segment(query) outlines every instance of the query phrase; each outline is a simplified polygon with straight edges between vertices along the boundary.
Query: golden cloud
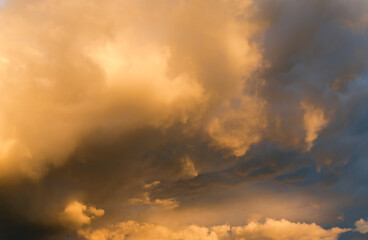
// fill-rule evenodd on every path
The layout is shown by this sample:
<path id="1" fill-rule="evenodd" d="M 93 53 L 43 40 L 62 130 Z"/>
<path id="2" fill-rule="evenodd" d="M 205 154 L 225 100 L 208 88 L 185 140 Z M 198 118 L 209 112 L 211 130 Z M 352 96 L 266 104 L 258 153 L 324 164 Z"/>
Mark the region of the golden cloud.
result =
<path id="1" fill-rule="evenodd" d="M 122 240 L 126 239 L 137 240 L 152 240 L 156 239 L 167 240 L 177 239 L 188 240 L 241 240 L 245 239 L 256 240 L 264 239 L 277 240 L 282 240 L 286 239 L 293 240 L 337 240 L 339 235 L 351 229 L 334 228 L 326 230 L 315 224 L 299 223 L 295 223 L 283 220 L 266 219 L 264 223 L 252 221 L 243 226 L 235 226 L 223 225 L 211 227 L 201 227 L 196 225 L 192 225 L 185 227 L 175 229 L 153 224 L 145 223 L 140 223 L 133 221 L 127 221 L 105 228 L 80 230 L 78 234 L 88 240 Z"/>
<path id="2" fill-rule="evenodd" d="M 151 126 L 165 128 L 177 122 L 186 123 L 189 128 L 205 128 L 213 139 L 213 146 L 229 149 L 237 156 L 244 154 L 251 144 L 260 141 L 261 136 L 259 132 L 265 125 L 262 109 L 263 103 L 254 96 L 242 97 L 242 90 L 247 84 L 246 79 L 262 65 L 262 56 L 258 46 L 249 40 L 262 29 L 260 24 L 249 22 L 245 13 L 252 7 L 252 1 L 219 1 L 215 3 L 205 0 L 196 3 L 191 1 L 161 1 L 153 6 L 147 1 L 143 4 L 124 1 L 71 1 L 40 0 L 29 2 L 22 0 L 14 0 L 7 4 L 0 17 L 0 27 L 4 30 L 0 38 L 0 117 L 0 158 L 0 179 L 26 177 L 36 179 L 44 175 L 50 167 L 62 165 L 86 136 L 97 129 L 113 129 L 121 133 L 138 127 Z M 228 104 L 231 99 L 240 99 L 239 113 Z M 128 14 L 120 14 L 115 6 L 125 9 Z M 198 7 L 209 8 L 209 12 L 198 11 Z M 242 21 L 236 18 L 243 14 Z M 196 172 L 190 169 L 192 176 Z"/>
<path id="3" fill-rule="evenodd" d="M 105 212 L 104 211 L 103 209 L 98 209 L 92 206 L 88 206 L 80 202 L 76 201 L 71 201 L 65 208 L 63 212 L 60 217 L 63 224 L 68 227 L 77 229 L 81 227 L 86 224 L 90 224 L 92 219 L 103 216 Z"/>

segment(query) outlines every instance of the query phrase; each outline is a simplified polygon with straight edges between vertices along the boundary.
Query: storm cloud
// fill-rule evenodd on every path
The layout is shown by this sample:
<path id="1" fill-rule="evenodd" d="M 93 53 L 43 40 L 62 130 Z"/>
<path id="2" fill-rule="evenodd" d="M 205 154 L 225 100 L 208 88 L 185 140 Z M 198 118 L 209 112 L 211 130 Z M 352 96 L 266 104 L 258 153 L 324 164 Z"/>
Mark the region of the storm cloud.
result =
<path id="1" fill-rule="evenodd" d="M 364 236 L 368 207 L 367 165 L 368 75 L 368 2 L 364 0 L 309 1 L 272 0 L 174 0 L 146 1 L 108 0 L 104 1 L 8 0 L 0 4 L 0 238 L 5 239 L 223 239 L 360 239 Z"/>

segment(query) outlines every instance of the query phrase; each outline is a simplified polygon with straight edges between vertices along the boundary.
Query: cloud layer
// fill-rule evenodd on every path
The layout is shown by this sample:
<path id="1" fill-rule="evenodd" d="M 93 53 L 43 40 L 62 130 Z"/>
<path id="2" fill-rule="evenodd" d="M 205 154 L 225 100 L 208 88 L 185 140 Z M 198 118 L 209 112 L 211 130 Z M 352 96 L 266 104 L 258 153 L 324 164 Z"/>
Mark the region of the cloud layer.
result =
<path id="1" fill-rule="evenodd" d="M 286 220 L 280 220 L 266 219 L 264 223 L 260 223 L 256 221 L 252 221 L 243 226 L 236 226 L 232 227 L 228 225 L 213 226 L 209 228 L 193 225 L 183 228 L 175 230 L 162 226 L 144 223 L 142 224 L 132 221 L 122 222 L 108 228 L 103 228 L 95 230 L 82 230 L 78 233 L 88 240 L 105 240 L 109 239 L 114 240 L 120 239 L 121 240 L 127 239 L 136 240 L 152 240 L 156 239 L 169 240 L 175 239 L 190 240 L 240 240 L 245 239 L 256 240 L 260 239 L 279 240 L 285 239 L 294 240 L 319 240 L 323 239 L 330 240 L 334 240 L 338 239 L 338 235 L 349 230 L 349 229 L 334 228 L 326 230 L 315 224 L 293 223 Z"/>
<path id="2" fill-rule="evenodd" d="M 77 231 L 87 239 L 125 238 L 130 239 L 230 239 L 359 239 L 366 232 L 368 189 L 367 184 L 368 104 L 368 5 L 366 0 L 347 1 L 285 0 L 161 0 L 153 2 L 148 0 L 63 1 L 53 0 L 0 0 L 0 213 L 0 239 L 22 239 L 77 238 Z"/>

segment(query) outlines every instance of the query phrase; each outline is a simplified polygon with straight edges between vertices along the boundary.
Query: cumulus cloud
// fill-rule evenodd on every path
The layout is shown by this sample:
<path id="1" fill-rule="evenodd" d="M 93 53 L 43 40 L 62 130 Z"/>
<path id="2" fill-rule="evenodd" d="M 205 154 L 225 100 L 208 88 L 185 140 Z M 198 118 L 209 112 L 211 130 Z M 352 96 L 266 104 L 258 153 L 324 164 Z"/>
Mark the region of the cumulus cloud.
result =
<path id="1" fill-rule="evenodd" d="M 109 224 L 111 220 L 144 219 L 150 212 L 169 214 L 203 207 L 227 197 L 229 207 L 243 201 L 236 198 L 243 194 L 252 197 L 252 203 L 240 213 L 235 206 L 225 220 L 218 208 L 209 208 L 211 219 L 223 219 L 218 227 L 205 227 L 207 218 L 194 226 L 180 229 L 136 222 L 123 222 L 124 231 L 118 225 L 84 232 L 85 236 L 92 234 L 102 239 L 113 231 L 119 236 L 128 232 L 144 238 L 147 231 L 165 238 L 197 236 L 204 239 L 233 237 L 277 239 L 275 235 L 293 239 L 303 239 L 299 232 L 311 238 L 336 239 L 343 229 L 324 230 L 320 225 L 336 223 L 325 219 L 334 219 L 344 213 L 343 225 L 352 226 L 348 219 L 356 219 L 356 211 L 343 211 L 344 207 L 358 206 L 368 210 L 366 203 L 355 204 L 356 199 L 366 199 L 366 177 L 358 172 L 366 169 L 364 161 L 355 159 L 366 159 L 367 88 L 368 50 L 367 19 L 368 1 L 266 0 L 161 0 L 153 2 L 148 0 L 63 1 L 55 0 L 0 0 L 0 211 L 0 239 L 25 239 L 24 235 L 38 239 L 93 223 L 93 219 L 106 214 L 99 221 Z M 236 221 L 243 217 L 244 212 L 262 212 L 264 216 L 289 219 L 294 222 L 269 220 L 236 227 L 221 225 L 229 219 Z M 262 203 L 258 199 L 278 193 L 286 194 L 281 200 Z M 289 205 L 282 199 L 292 199 L 294 212 L 280 210 L 280 206 Z M 81 199 L 99 205 L 103 210 L 69 199 Z M 195 217 L 188 211 L 186 222 L 193 222 Z M 319 223 L 315 224 L 293 223 L 299 220 Z M 343 196 L 337 202 L 336 195 Z"/>
<path id="2" fill-rule="evenodd" d="M 363 219 L 361 219 L 355 222 L 356 231 L 360 232 L 360 233 L 364 234 L 368 233 L 368 222 Z"/>
<path id="3" fill-rule="evenodd" d="M 88 206 L 82 203 L 77 201 L 73 201 L 68 204 L 65 208 L 61 216 L 62 223 L 66 225 L 66 226 L 74 228 L 78 228 L 86 224 L 90 224 L 92 219 L 103 216 L 105 212 L 104 211 L 103 209 L 98 209 L 92 206 Z"/>
<path id="4" fill-rule="evenodd" d="M 0 177 L 5 178 L 16 175 L 37 178 L 45 174 L 49 167 L 61 165 L 88 134 L 98 129 L 113 129 L 121 133 L 138 127 L 149 126 L 165 128 L 177 122 L 205 125 L 218 147 L 233 149 L 235 155 L 242 155 L 251 144 L 260 141 L 258 131 L 264 124 L 262 119 L 258 125 L 257 118 L 262 117 L 258 110 L 259 102 L 255 96 L 242 97 L 242 89 L 247 85 L 245 80 L 262 65 L 262 57 L 258 45 L 250 40 L 259 30 L 259 24 L 249 22 L 250 17 L 243 14 L 252 7 L 252 1 L 220 1 L 215 4 L 204 1 L 198 5 L 204 8 L 210 7 L 210 11 L 197 11 L 197 3 L 180 1 L 162 1 L 152 8 L 150 2 L 130 3 L 123 1 L 88 2 L 78 1 L 73 3 L 44 0 L 29 2 L 21 0 L 13 0 L 5 7 L 0 17 L 0 26 L 4 31 L 0 40 L 1 111 L 0 140 L 3 144 Z M 237 113 L 228 104 L 230 98 L 240 98 L 240 108 L 248 113 Z M 242 139 L 235 131 L 225 131 L 230 123 L 242 128 L 246 138 Z M 118 14 L 116 6 L 130 13 Z M 196 24 L 187 19 L 190 14 L 195 20 Z M 18 161 L 23 167 L 15 167 Z M 200 48 L 204 43 L 207 48 Z"/>
<path id="5" fill-rule="evenodd" d="M 349 231 L 351 229 L 342 229 L 337 227 L 326 230 L 319 226 L 314 223 L 310 224 L 302 223 L 295 223 L 284 220 L 277 221 L 272 219 L 266 219 L 265 224 L 260 224 L 257 222 L 252 222 L 245 226 L 241 227 L 236 227 L 231 231 L 234 231 L 235 235 L 247 239 L 273 239 L 277 240 L 286 239 L 308 239 L 312 240 L 325 239 L 331 240 L 338 239 L 339 234 Z"/>
<path id="6" fill-rule="evenodd" d="M 295 223 L 284 220 L 266 219 L 264 223 L 256 221 L 252 221 L 243 226 L 234 226 L 224 225 L 209 227 L 202 227 L 194 225 L 174 229 L 159 225 L 144 223 L 140 223 L 133 221 L 127 221 L 105 228 L 91 230 L 91 229 L 80 230 L 79 234 L 88 240 L 126 239 L 139 240 L 162 239 L 169 240 L 173 239 L 192 240 L 235 240 L 250 239 L 255 240 L 259 239 L 282 240 L 286 239 L 293 240 L 320 240 L 324 239 L 329 240 L 337 240 L 339 235 L 351 229 L 334 228 L 326 230 L 315 224 L 299 223 Z"/>
<path id="7" fill-rule="evenodd" d="M 287 1 L 277 4 L 266 1 L 254 2 L 250 0 L 209 2 L 204 0 L 200 2 L 162 0 L 153 8 L 149 2 L 129 3 L 124 1 L 60 2 L 52 0 L 39 0 L 31 3 L 23 0 L 13 0 L 5 6 L 0 17 L 0 27 L 5 30 L 0 39 L 1 113 L 0 130 L 1 178 L 27 177 L 37 179 L 45 175 L 50 167 L 60 166 L 79 148 L 90 134 L 101 129 L 119 134 L 145 127 L 152 127 L 165 130 L 176 124 L 185 124 L 184 134 L 197 133 L 207 145 L 222 153 L 225 158 L 231 156 L 241 157 L 255 144 L 265 140 L 270 140 L 300 149 L 310 149 L 322 130 L 330 122 L 326 109 L 336 110 L 337 106 L 324 106 L 336 99 L 336 94 L 350 76 L 354 77 L 364 66 L 359 56 L 351 64 L 357 64 L 356 68 L 347 66 L 346 69 L 322 70 L 309 59 L 322 59 L 320 64 L 324 66 L 328 53 L 316 53 L 313 46 L 326 44 L 317 29 L 325 27 L 318 22 L 340 21 L 338 26 L 364 25 L 364 13 L 352 20 L 350 12 L 356 11 L 349 5 L 349 14 L 340 13 L 341 6 L 348 5 L 345 1 L 330 4 L 302 1 L 299 5 Z M 292 10 L 300 5 L 312 12 L 320 7 L 328 13 L 326 18 L 312 19 L 307 13 L 293 17 Z M 295 31 L 302 22 L 306 22 L 311 36 L 301 40 L 294 35 Z M 282 16 L 295 19 L 288 29 Z M 312 49 L 309 58 L 304 52 L 308 46 Z M 117 9 L 124 9 L 130 14 L 119 14 Z M 343 31 L 333 24 L 332 31 Z M 318 84 L 322 78 L 326 78 L 326 84 Z M 283 36 L 292 35 L 287 41 L 283 41 Z M 300 131 L 300 127 L 305 128 L 305 137 Z M 276 5 L 271 11 L 266 5 Z M 291 11 L 282 12 L 283 6 Z M 290 90 L 287 96 L 282 94 Z"/>

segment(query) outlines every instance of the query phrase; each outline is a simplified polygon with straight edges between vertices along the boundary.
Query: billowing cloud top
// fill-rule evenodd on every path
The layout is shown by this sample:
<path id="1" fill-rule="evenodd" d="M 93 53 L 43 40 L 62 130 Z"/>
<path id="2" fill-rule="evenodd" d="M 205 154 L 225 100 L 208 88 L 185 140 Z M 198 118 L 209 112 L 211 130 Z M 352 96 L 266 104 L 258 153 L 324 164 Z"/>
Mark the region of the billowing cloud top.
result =
<path id="1" fill-rule="evenodd" d="M 9 0 L 0 2 L 0 209 L 0 238 L 5 239 L 74 239 L 237 239 L 360 239 L 364 236 L 368 211 L 367 160 L 368 80 L 368 2 L 364 0 L 309 1 L 231 0 L 183 0 L 135 1 L 117 0 L 93 1 L 77 0 Z"/>

